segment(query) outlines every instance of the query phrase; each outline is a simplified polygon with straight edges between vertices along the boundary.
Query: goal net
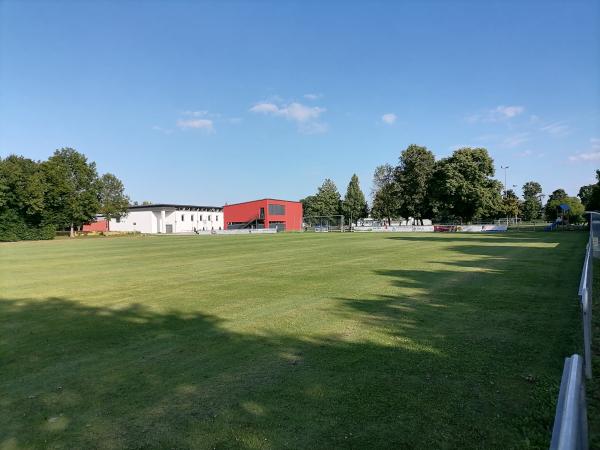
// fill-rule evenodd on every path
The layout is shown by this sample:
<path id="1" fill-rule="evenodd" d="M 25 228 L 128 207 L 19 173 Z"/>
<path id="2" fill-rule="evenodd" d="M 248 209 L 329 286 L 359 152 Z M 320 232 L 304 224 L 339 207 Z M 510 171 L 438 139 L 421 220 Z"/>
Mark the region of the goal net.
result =
<path id="1" fill-rule="evenodd" d="M 305 231 L 324 232 L 341 232 L 348 231 L 344 224 L 344 215 L 325 215 L 323 216 L 309 216 L 303 218 L 303 227 Z"/>

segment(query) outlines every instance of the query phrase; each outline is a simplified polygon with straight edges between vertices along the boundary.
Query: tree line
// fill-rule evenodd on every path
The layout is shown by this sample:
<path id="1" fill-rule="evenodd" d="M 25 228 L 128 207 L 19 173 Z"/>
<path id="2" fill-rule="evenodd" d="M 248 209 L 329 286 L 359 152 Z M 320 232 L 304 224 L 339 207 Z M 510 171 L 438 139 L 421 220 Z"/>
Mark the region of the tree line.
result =
<path id="1" fill-rule="evenodd" d="M 576 197 L 568 196 L 564 189 L 557 189 L 550 194 L 544 207 L 542 186 L 537 181 L 528 181 L 522 187 L 523 197 L 519 198 L 512 189 L 508 189 L 500 182 L 493 178 L 495 174 L 494 162 L 485 148 L 461 148 L 454 151 L 450 156 L 437 160 L 432 152 L 425 147 L 412 144 L 402 151 L 396 165 L 384 164 L 377 167 L 374 172 L 371 208 L 369 208 L 356 175 L 352 176 L 343 200 L 332 180 L 326 179 L 315 194 L 302 199 L 305 216 L 327 216 L 343 214 L 347 220 L 350 216 L 354 220 L 369 216 L 391 224 L 392 219 L 403 218 L 413 218 L 417 224 L 422 224 L 423 219 L 430 219 L 438 223 L 468 223 L 476 221 L 489 221 L 504 217 L 519 218 L 526 221 L 542 219 L 554 221 L 559 213 L 559 205 L 566 204 L 570 207 L 567 215 L 571 223 L 582 222 L 584 210 L 600 210 L 600 171 L 596 172 L 597 180 L 596 184 L 583 186 Z"/>
<path id="2" fill-rule="evenodd" d="M 0 241 L 9 241 L 33 239 L 53 239 L 57 230 L 69 230 L 72 237 L 75 230 L 94 219 L 98 213 L 109 219 L 120 217 L 125 214 L 129 204 L 129 198 L 125 195 L 123 183 L 114 175 L 109 173 L 99 176 L 94 162 L 88 161 L 85 155 L 71 148 L 61 148 L 45 161 L 36 161 L 17 155 L 12 155 L 0 160 Z"/>

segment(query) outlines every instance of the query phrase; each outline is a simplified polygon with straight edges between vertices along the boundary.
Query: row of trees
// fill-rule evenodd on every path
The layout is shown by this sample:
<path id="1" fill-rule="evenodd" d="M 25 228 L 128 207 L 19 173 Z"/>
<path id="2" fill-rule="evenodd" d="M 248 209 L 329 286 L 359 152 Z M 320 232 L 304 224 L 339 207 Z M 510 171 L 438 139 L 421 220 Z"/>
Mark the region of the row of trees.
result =
<path id="1" fill-rule="evenodd" d="M 339 215 L 342 214 L 347 218 L 352 218 L 354 221 L 368 216 L 369 210 L 365 196 L 360 187 L 358 176 L 354 174 L 349 182 L 344 199 L 342 200 L 335 183 L 330 179 L 326 179 L 318 189 L 316 194 L 307 197 L 301 200 L 303 207 L 303 212 L 306 217 Z"/>
<path id="2" fill-rule="evenodd" d="M 568 217 L 573 224 L 581 221 L 584 210 L 600 210 L 600 171 L 597 171 L 597 184 L 582 187 L 577 197 L 571 197 L 561 188 L 549 194 L 547 204 L 543 206 L 542 186 L 538 182 L 528 181 L 522 186 L 523 198 L 519 198 L 511 188 L 503 192 L 503 185 L 493 178 L 495 171 L 493 160 L 485 148 L 460 148 L 448 157 L 437 160 L 431 151 L 422 146 L 410 145 L 401 154 L 397 165 L 385 164 L 376 168 L 373 180 L 372 202 L 370 211 L 359 185 L 358 177 L 353 174 L 343 200 L 332 180 L 326 179 L 315 195 L 309 196 L 302 200 L 306 216 L 336 215 L 341 214 L 354 220 L 365 217 L 370 213 L 374 218 L 390 222 L 395 218 L 413 218 L 419 224 L 426 218 L 439 222 L 459 222 L 486 221 L 504 217 L 519 217 L 527 221 L 539 219 L 554 220 L 559 213 L 559 204 L 569 204 Z"/>
<path id="3" fill-rule="evenodd" d="M 84 155 L 71 148 L 61 148 L 45 161 L 36 161 L 20 156 L 12 155 L 0 160 L 0 240 L 8 241 L 28 239 L 50 239 L 54 237 L 56 230 L 69 229 L 72 237 L 75 230 L 93 219 L 98 214 L 102 214 L 109 219 L 119 217 L 125 213 L 130 199 L 125 195 L 123 183 L 114 175 L 109 173 L 99 176 L 94 162 L 90 162 Z"/>

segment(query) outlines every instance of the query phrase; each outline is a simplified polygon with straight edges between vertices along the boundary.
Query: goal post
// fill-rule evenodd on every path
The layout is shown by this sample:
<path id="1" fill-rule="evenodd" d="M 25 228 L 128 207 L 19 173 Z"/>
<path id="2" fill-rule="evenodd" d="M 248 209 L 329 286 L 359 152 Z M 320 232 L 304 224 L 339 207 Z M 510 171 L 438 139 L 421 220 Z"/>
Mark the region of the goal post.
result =
<path id="1" fill-rule="evenodd" d="M 303 217 L 303 227 L 304 231 L 325 232 L 341 232 L 348 231 L 348 227 L 344 225 L 344 215 L 323 215 L 321 216 L 311 216 Z"/>

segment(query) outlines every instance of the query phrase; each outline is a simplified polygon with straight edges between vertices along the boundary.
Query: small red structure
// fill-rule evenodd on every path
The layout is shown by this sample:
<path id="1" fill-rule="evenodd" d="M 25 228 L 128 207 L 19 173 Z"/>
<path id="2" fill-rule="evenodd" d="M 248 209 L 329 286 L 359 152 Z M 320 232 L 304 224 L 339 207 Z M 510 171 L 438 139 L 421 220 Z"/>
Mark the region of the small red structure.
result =
<path id="1" fill-rule="evenodd" d="M 82 230 L 84 232 L 104 232 L 109 231 L 109 221 L 105 219 L 101 218 L 99 218 L 94 221 L 83 225 Z"/>
<path id="2" fill-rule="evenodd" d="M 265 198 L 267 199 L 258 200 L 228 205 L 223 206 L 224 216 L 224 223 L 225 229 L 271 228 L 275 228 L 280 231 L 301 231 L 303 214 L 301 202 Z"/>

